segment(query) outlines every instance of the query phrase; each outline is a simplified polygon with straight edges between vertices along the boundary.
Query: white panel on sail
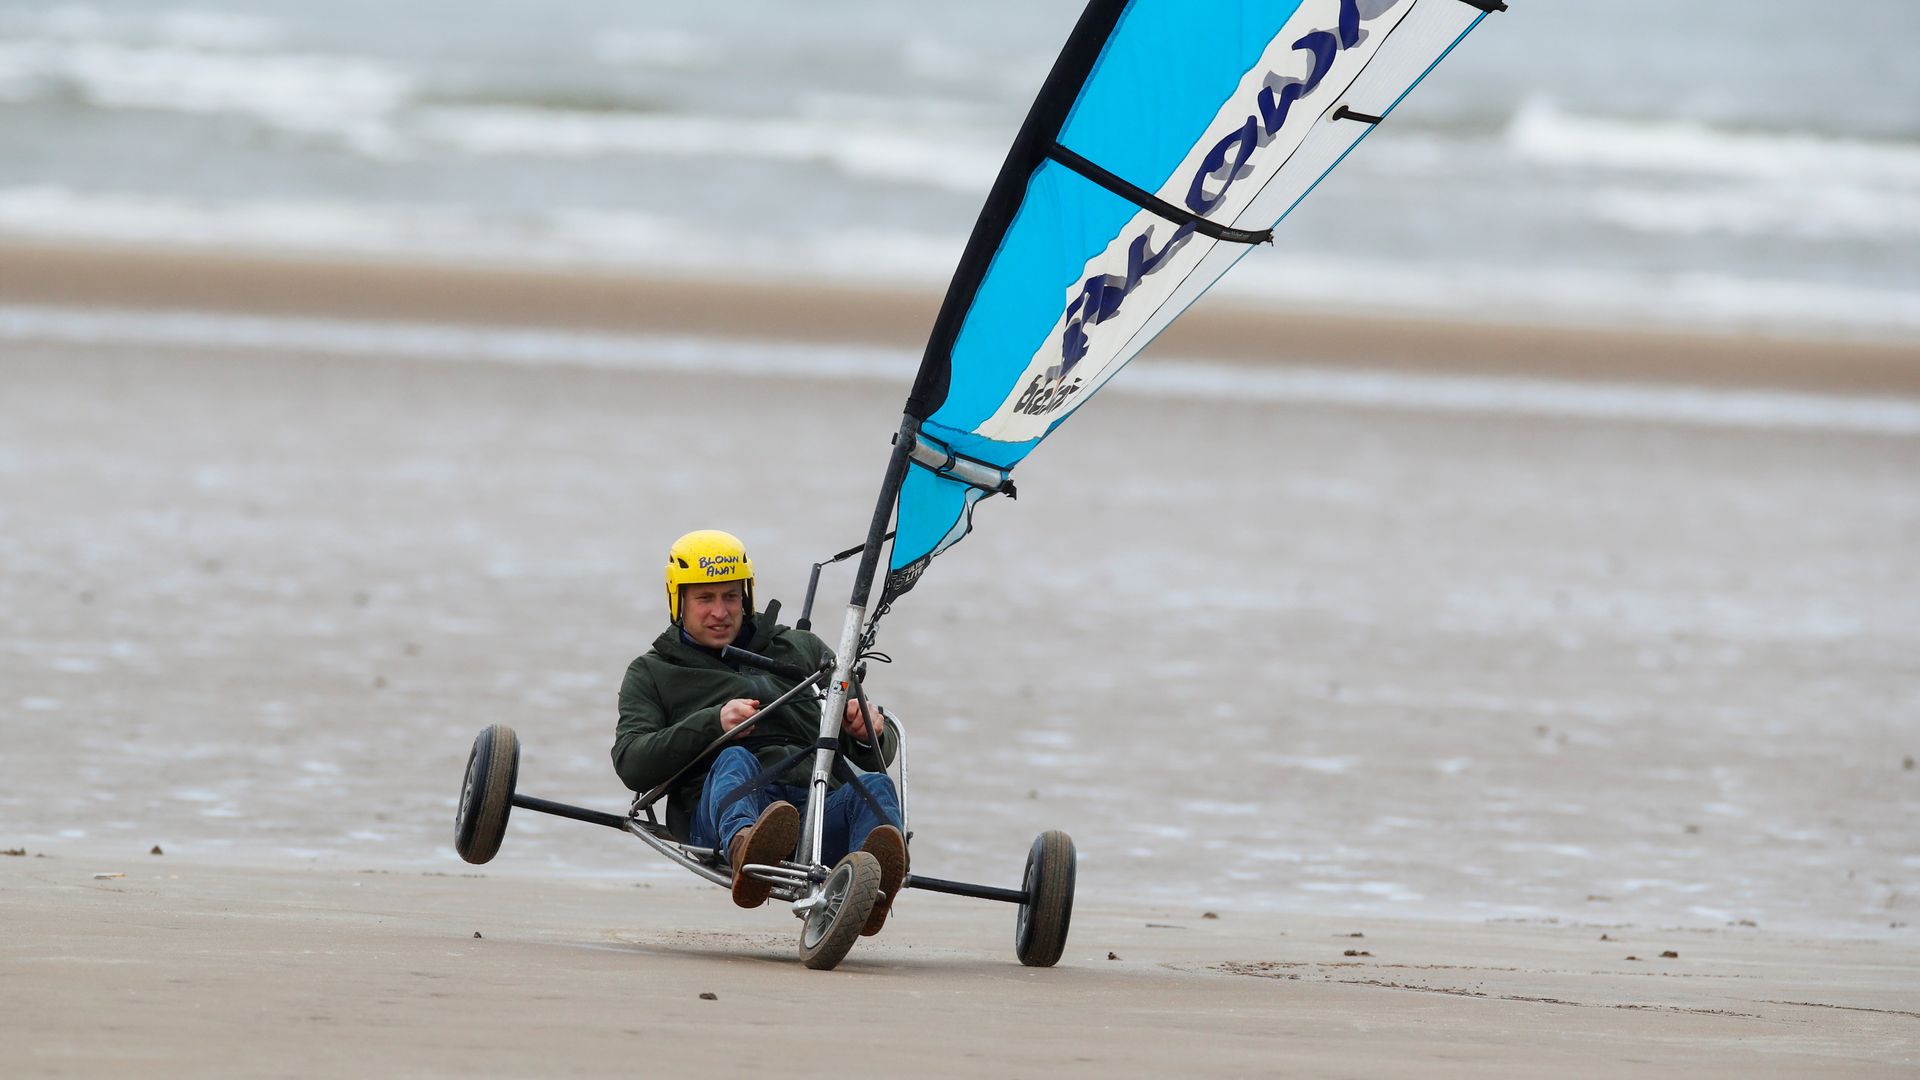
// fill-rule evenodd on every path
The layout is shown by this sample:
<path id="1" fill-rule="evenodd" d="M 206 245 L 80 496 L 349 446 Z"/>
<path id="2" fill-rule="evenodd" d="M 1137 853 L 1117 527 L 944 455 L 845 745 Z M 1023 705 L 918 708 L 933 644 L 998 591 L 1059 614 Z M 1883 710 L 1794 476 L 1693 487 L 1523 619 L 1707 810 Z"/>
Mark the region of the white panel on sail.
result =
<path id="1" fill-rule="evenodd" d="M 1332 119 L 1341 104 L 1366 115 L 1383 116 L 1484 13 L 1460 0 L 1428 0 L 1414 5 L 1378 47 L 1350 88 L 1325 108 L 1312 129 L 1286 163 L 1233 220 L 1235 227 L 1256 228 L 1278 223 L 1369 132 L 1370 124 L 1349 118 Z M 1137 351 L 1163 330 L 1250 250 L 1245 245 L 1219 244 L 1207 252 L 1192 271 L 1144 323 L 1124 352 Z"/>

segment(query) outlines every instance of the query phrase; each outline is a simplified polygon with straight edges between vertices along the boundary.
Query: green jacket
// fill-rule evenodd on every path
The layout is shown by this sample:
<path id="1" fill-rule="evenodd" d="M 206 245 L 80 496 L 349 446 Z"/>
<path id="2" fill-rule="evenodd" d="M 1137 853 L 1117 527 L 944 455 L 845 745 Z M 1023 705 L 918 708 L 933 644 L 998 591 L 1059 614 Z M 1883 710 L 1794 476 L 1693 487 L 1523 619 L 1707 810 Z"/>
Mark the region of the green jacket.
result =
<path id="1" fill-rule="evenodd" d="M 619 695 L 619 716 L 611 756 L 618 775 L 632 791 L 648 791 L 697 758 L 721 733 L 719 710 L 728 699 L 747 698 L 769 703 L 792 686 L 794 682 L 753 667 L 737 670 L 708 650 L 686 640 L 677 624 L 662 632 L 649 651 L 629 664 Z M 755 723 L 745 738 L 763 764 L 770 765 L 816 740 L 821 708 L 814 696 L 805 694 Z M 814 634 L 776 624 L 779 605 L 775 600 L 746 625 L 737 646 L 811 671 L 829 650 Z M 668 799 L 668 828 L 683 837 L 705 780 L 705 769 L 695 769 L 675 786 Z M 842 733 L 842 752 L 854 765 L 877 771 L 895 756 L 897 737 L 890 727 L 883 735 L 880 753 Z M 807 755 L 776 779 L 780 782 L 804 787 L 811 779 L 812 757 Z"/>

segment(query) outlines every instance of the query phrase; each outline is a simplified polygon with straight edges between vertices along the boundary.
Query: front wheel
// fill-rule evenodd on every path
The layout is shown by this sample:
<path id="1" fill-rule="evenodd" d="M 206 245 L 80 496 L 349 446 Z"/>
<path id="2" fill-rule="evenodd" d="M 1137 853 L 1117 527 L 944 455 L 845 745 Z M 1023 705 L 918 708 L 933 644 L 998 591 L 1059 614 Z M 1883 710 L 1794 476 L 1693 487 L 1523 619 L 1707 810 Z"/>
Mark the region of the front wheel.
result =
<path id="1" fill-rule="evenodd" d="M 818 902 L 807 912 L 800 941 L 799 954 L 804 964 L 811 969 L 830 970 L 840 962 L 858 938 L 870 915 L 880 889 L 882 871 L 878 860 L 867 851 L 853 851 L 838 863 L 824 883 Z"/>
<path id="2" fill-rule="evenodd" d="M 455 846 L 461 857 L 470 863 L 483 864 L 492 859 L 500 847 L 511 811 L 519 760 L 519 746 L 516 733 L 508 725 L 494 724 L 482 730 L 476 738 L 468 762 L 456 816 Z"/>
<path id="3" fill-rule="evenodd" d="M 1070 837 L 1064 832 L 1051 830 L 1038 836 L 1029 851 L 1022 887 L 1028 898 L 1018 908 L 1015 932 L 1016 951 L 1021 963 L 1027 966 L 1049 967 L 1057 963 L 1063 953 L 1071 918 L 1074 895 L 1077 855 Z"/>

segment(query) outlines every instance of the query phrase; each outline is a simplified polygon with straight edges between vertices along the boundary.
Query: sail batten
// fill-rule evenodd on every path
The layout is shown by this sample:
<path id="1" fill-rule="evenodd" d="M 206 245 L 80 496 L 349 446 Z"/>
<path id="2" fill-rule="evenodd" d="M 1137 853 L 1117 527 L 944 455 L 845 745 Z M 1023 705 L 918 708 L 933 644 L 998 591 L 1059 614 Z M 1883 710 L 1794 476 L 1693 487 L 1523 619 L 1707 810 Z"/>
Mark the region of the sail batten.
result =
<path id="1" fill-rule="evenodd" d="M 975 227 L 935 325 L 907 410 L 923 439 L 979 470 L 971 479 L 1006 479 L 1013 468 L 1286 217 L 1493 8 L 1500 0 L 1095 0 L 1082 16 L 1021 129 Z M 991 490 L 915 456 L 900 487 L 887 591 L 894 596 L 918 580 L 928 561 L 967 534 L 975 505 Z"/>
<path id="2" fill-rule="evenodd" d="M 1242 230 L 1224 226 L 1169 203 L 1114 174 L 1108 170 L 1057 143 L 1048 152 L 1050 157 L 1104 188 L 1176 225 L 1191 225 L 1199 232 L 1214 239 L 1246 244 L 1272 242 L 1272 230 Z"/>

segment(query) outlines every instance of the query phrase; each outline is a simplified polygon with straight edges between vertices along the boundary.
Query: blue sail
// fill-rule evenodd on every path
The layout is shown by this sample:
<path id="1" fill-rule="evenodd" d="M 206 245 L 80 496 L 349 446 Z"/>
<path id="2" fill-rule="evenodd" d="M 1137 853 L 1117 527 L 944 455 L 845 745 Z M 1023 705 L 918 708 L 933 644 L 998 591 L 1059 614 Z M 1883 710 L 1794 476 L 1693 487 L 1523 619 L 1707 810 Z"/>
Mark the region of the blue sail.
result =
<path id="1" fill-rule="evenodd" d="M 986 201 L 935 324 L 906 412 L 917 431 L 899 491 L 886 592 L 895 596 L 912 586 L 932 558 L 965 535 L 978 499 L 1012 491 L 1012 469 L 1255 244 L 1273 239 L 1271 231 L 1400 101 L 1501 0 L 1092 0 L 1043 86 Z"/>

